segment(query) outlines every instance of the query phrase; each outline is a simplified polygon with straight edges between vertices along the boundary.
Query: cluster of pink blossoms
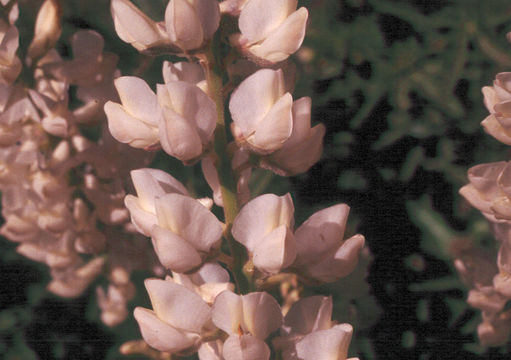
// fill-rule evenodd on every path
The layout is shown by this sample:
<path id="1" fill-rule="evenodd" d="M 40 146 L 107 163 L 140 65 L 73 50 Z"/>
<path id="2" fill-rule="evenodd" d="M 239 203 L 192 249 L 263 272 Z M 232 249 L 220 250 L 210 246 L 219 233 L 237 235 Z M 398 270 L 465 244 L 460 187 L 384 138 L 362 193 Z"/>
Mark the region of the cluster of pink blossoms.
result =
<path id="1" fill-rule="evenodd" d="M 98 304 L 102 311 L 102 321 L 111 326 L 121 323 L 128 315 L 127 304 L 134 294 L 134 286 L 130 280 L 130 273 L 137 269 L 162 269 L 143 237 L 136 232 L 130 222 L 129 212 L 124 205 L 124 198 L 131 187 L 128 174 L 133 168 L 148 164 L 152 158 L 151 154 L 135 150 L 114 140 L 108 132 L 103 106 L 107 101 L 118 99 L 112 81 L 120 74 L 116 69 L 117 55 L 103 52 L 103 38 L 94 31 L 78 31 L 72 38 L 73 59 L 63 60 L 53 47 L 60 34 L 57 2 L 48 0 L 43 3 L 36 21 L 34 38 L 28 50 L 25 68 L 16 54 L 19 44 L 19 35 L 15 24 L 19 14 L 17 1 L 1 1 L 8 18 L 0 20 L 0 188 L 2 195 L 2 215 L 5 221 L 0 230 L 0 234 L 19 244 L 16 251 L 30 259 L 44 263 L 49 267 L 52 279 L 48 286 L 49 291 L 63 297 L 78 297 L 100 273 L 105 273 L 109 282 L 107 289 L 97 287 Z M 103 136 L 98 141 L 85 137 L 82 129 L 94 129 Z M 70 88 L 75 87 L 79 106 L 70 109 Z M 22 71 L 26 72 L 34 83 L 30 88 L 19 78 Z M 132 158 L 131 164 L 122 160 L 126 157 Z"/>
<path id="2" fill-rule="evenodd" d="M 475 248 L 461 249 L 455 262 L 456 267 L 462 278 L 471 288 L 467 301 L 471 305 L 482 311 L 482 322 L 478 327 L 478 334 L 482 344 L 497 346 L 507 342 L 511 331 L 511 312 L 504 307 L 511 298 L 511 163 L 504 161 L 477 165 L 469 169 L 468 173 L 469 183 L 460 189 L 460 193 L 476 208 L 481 211 L 490 224 L 492 230 L 500 245 L 497 260 L 488 254 Z M 511 73 L 498 73 L 492 86 L 483 87 L 484 102 L 490 114 L 482 123 L 485 131 L 506 145 L 511 145 Z"/>
<path id="3" fill-rule="evenodd" d="M 78 31 L 72 38 L 72 59 L 62 59 L 54 47 L 61 34 L 59 0 L 45 0 L 37 15 L 34 36 L 24 61 L 17 57 L 18 33 L 15 23 L 19 13 L 15 0 L 0 0 L 7 17 L 0 19 L 0 182 L 4 222 L 0 234 L 19 244 L 17 250 L 28 258 L 48 264 L 53 278 L 48 290 L 65 297 L 79 296 L 99 274 L 106 273 L 110 285 L 96 289 L 103 322 L 112 327 L 128 317 L 127 304 L 135 292 L 129 276 L 135 269 L 151 270 L 155 277 L 144 281 L 153 310 L 137 307 L 134 312 L 144 341 L 126 343 L 120 350 L 126 354 L 139 352 L 184 355 L 197 353 L 201 360 L 270 359 L 278 354 L 283 360 L 346 359 L 353 330 L 351 325 L 332 322 L 332 297 L 300 295 L 304 286 L 335 282 L 354 271 L 365 242 L 362 234 L 344 238 L 350 207 L 341 203 L 316 212 L 299 226 L 295 225 L 292 195 L 265 194 L 252 198 L 250 191 L 252 170 L 259 167 L 285 177 L 305 172 L 320 159 L 325 128 L 322 124 L 311 126 L 311 98 L 292 99 L 293 75 L 286 59 L 301 47 L 309 11 L 297 7 L 297 0 L 169 0 L 163 21 L 154 21 L 128 0 L 111 0 L 111 13 L 118 36 L 147 56 L 171 54 L 187 61 L 163 63 L 162 81 L 154 90 L 141 78 L 119 74 L 116 55 L 103 52 L 103 38 L 94 31 Z M 211 188 L 211 198 L 195 198 L 192 191 L 165 171 L 146 167 L 159 149 L 189 166 L 200 163 L 204 178 Z M 22 70 L 34 81 L 31 87 L 18 78 Z M 79 107 L 68 105 L 74 93 Z M 92 128 L 99 136 L 86 136 Z M 216 216 L 223 208 L 223 218 Z"/>

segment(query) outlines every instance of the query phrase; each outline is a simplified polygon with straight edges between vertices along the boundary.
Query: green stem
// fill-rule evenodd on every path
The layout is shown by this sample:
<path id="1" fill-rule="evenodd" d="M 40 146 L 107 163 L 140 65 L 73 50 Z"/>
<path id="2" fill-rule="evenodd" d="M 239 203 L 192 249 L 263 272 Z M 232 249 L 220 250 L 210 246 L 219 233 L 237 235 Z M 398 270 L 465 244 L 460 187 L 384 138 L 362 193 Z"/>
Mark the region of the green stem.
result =
<path id="1" fill-rule="evenodd" d="M 247 293 L 250 289 L 250 285 L 248 280 L 243 273 L 243 266 L 247 259 L 246 251 L 243 246 L 234 240 L 231 234 L 232 225 L 238 212 L 237 193 L 236 181 L 231 166 L 231 157 L 227 150 L 227 131 L 225 122 L 224 109 L 223 81 L 222 76 L 225 70 L 214 51 L 217 50 L 220 44 L 216 36 L 208 48 L 204 58 L 202 58 L 202 63 L 205 70 L 209 93 L 215 103 L 217 110 L 217 120 L 214 138 L 214 148 L 217 158 L 215 165 L 218 173 L 222 196 L 224 213 L 225 229 L 224 233 L 233 261 L 232 271 L 235 282 L 238 289 L 241 294 Z"/>

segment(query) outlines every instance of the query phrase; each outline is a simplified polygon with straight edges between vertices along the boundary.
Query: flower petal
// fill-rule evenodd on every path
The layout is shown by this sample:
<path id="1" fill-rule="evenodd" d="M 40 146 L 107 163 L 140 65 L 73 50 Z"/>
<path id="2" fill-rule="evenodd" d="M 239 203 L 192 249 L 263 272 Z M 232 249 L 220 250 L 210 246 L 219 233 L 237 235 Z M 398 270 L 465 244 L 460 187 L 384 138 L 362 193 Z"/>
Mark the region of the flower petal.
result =
<path id="1" fill-rule="evenodd" d="M 153 311 L 141 307 L 137 307 L 134 312 L 134 316 L 138 323 L 144 340 L 150 346 L 160 351 L 175 352 L 185 349 L 195 344 L 199 339 L 199 335 L 181 332 L 170 325 L 160 320 Z"/>
<path id="2" fill-rule="evenodd" d="M 222 355 L 225 360 L 269 360 L 270 356 L 270 349 L 266 343 L 252 336 L 248 335 L 236 336 L 238 335 L 230 335 L 224 343 Z"/>
<path id="3" fill-rule="evenodd" d="M 187 272 L 200 265 L 202 261 L 200 254 L 197 251 L 191 244 L 181 237 L 171 231 L 155 225 L 151 231 L 152 240 L 154 248 L 159 260 L 163 266 L 177 272 Z"/>
<path id="4" fill-rule="evenodd" d="M 202 299 L 199 295 L 183 286 L 177 284 L 172 281 L 157 279 L 145 279 L 145 286 L 149 294 L 154 311 L 160 319 L 176 328 L 190 332 L 199 333 L 204 325 L 211 317 L 211 309 Z"/>
<path id="5" fill-rule="evenodd" d="M 248 202 L 241 210 L 233 222 L 232 233 L 233 237 L 239 242 L 243 244 L 249 251 L 253 252 L 256 246 L 261 239 L 275 228 L 281 225 L 286 225 L 291 229 L 294 224 L 294 206 L 291 198 L 289 194 L 280 197 L 273 194 L 264 194 Z"/>
<path id="6" fill-rule="evenodd" d="M 222 227 L 220 221 L 209 210 L 196 200 L 189 197 L 178 194 L 168 194 L 156 200 L 156 211 L 160 226 L 164 227 L 179 235 L 195 247 L 198 251 L 209 252 L 212 247 L 216 247 L 219 243 L 222 235 Z"/>

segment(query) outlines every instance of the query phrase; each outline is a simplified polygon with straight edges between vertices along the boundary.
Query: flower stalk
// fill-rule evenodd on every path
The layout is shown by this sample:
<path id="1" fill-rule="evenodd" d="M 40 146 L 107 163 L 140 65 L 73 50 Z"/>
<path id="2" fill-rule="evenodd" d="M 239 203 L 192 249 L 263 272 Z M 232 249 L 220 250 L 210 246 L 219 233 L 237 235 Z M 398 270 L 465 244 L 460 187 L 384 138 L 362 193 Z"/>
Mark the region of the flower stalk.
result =
<path id="1" fill-rule="evenodd" d="M 214 149 L 216 156 L 215 166 L 218 174 L 223 203 L 225 228 L 224 233 L 233 262 L 230 270 L 232 271 L 236 286 L 242 294 L 247 293 L 251 288 L 249 280 L 243 271 L 243 267 L 247 259 L 246 254 L 242 246 L 234 240 L 231 234 L 231 229 L 235 218 L 239 211 L 237 197 L 236 180 L 231 166 L 232 158 L 227 150 L 227 131 L 224 108 L 224 89 L 223 76 L 225 69 L 220 57 L 218 55 L 220 43 L 218 32 L 209 44 L 203 57 L 201 57 L 201 64 L 205 71 L 206 79 L 210 93 L 213 98 L 217 111 L 217 116 L 216 127 L 214 135 Z"/>

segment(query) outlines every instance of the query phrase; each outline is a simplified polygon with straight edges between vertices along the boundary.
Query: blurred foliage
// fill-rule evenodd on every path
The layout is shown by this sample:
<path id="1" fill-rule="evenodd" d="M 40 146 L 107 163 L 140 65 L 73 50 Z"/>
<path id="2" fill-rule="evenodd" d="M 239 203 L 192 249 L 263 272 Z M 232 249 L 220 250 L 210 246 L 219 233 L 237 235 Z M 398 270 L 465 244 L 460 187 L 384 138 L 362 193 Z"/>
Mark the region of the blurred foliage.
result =
<path id="1" fill-rule="evenodd" d="M 265 191 L 285 193 L 289 181 L 294 185 L 297 224 L 319 208 L 341 201 L 352 206 L 349 233 L 361 232 L 365 235 L 374 258 L 368 275 L 364 269 L 370 261 L 367 256 L 353 275 L 335 284 L 311 290 L 316 293 L 334 293 L 336 319 L 354 324 L 356 332 L 349 353 L 364 359 L 505 358 L 506 348 L 487 349 L 478 345 L 475 331 L 480 316 L 465 303 L 466 291 L 453 269 L 450 248 L 452 240 L 464 238 L 492 250 L 495 244 L 481 215 L 466 204 L 456 192 L 466 181 L 467 167 L 480 163 L 505 159 L 506 148 L 484 133 L 479 124 L 487 114 L 482 102 L 481 87 L 491 83 L 496 73 L 511 68 L 511 47 L 504 35 L 511 30 L 511 3 L 501 0 L 482 1 L 474 0 L 312 0 L 299 2 L 310 10 L 310 24 L 304 45 L 293 61 L 298 65 L 295 97 L 312 96 L 315 121 L 327 124 L 323 160 L 309 172 L 288 180 L 276 177 L 265 171 L 256 171 L 253 190 L 256 194 Z M 7 359 L 120 359 L 118 348 L 122 342 L 140 337 L 134 319 L 109 330 L 99 322 L 92 289 L 77 300 L 61 300 L 46 293 L 47 273 L 45 268 L 22 259 L 14 252 L 15 244 L 0 241 L 0 256 L 6 290 L 0 296 L 0 353 Z M 84 28 L 96 29 L 105 39 L 105 50 L 118 54 L 121 73 L 142 76 L 152 85 L 161 80 L 161 58 L 152 59 L 142 56 L 118 38 L 114 31 L 107 0 L 67 0 L 63 2 L 63 33 L 57 47 L 63 56 L 70 56 L 69 39 L 75 31 Z M 172 174 L 202 196 L 208 192 L 197 167 L 188 168 L 160 156 L 153 166 L 172 170 Z M 25 53 L 33 31 L 33 20 L 41 1 L 20 0 L 20 57 Z M 155 19 L 162 18 L 166 0 L 133 1 Z M 148 300 L 142 285 L 145 274 L 136 274 L 137 296 L 130 304 L 148 306 Z M 369 284 L 360 282 L 367 276 Z"/>

